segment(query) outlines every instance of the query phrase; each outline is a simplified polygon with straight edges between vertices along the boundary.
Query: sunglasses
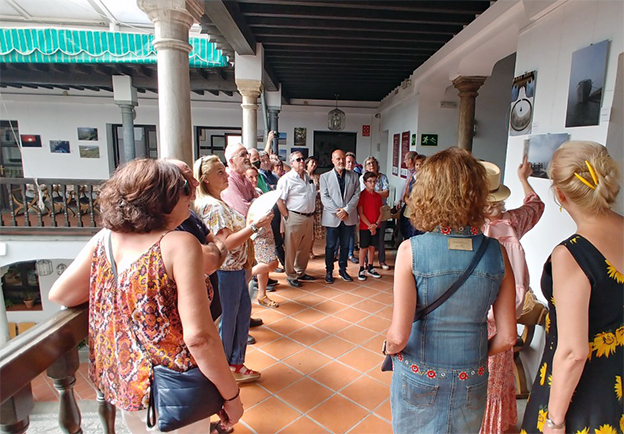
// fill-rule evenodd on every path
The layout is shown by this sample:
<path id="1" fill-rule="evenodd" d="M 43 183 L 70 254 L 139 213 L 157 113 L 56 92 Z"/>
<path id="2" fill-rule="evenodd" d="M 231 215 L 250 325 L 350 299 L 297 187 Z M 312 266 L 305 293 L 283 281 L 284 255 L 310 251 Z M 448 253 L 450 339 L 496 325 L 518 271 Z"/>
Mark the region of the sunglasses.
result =
<path id="1" fill-rule="evenodd" d="M 305 159 L 301 157 L 300 157 L 293 159 L 293 161 L 300 162 L 306 161 L 305 160 Z"/>
<path id="2" fill-rule="evenodd" d="M 190 196 L 191 194 L 191 187 L 188 181 L 188 180 L 185 179 L 183 187 L 183 191 L 186 196 Z"/>

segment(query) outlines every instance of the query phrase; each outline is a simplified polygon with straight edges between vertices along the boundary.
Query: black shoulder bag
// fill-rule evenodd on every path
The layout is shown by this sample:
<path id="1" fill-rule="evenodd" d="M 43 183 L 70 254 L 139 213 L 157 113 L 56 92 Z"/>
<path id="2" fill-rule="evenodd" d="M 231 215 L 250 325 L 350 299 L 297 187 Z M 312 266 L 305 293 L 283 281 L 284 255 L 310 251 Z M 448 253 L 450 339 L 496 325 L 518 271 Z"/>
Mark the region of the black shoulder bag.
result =
<path id="1" fill-rule="evenodd" d="M 196 367 L 183 372 L 178 372 L 161 365 L 152 365 L 153 374 L 151 378 L 149 402 L 147 412 L 147 427 L 151 428 L 158 424 L 158 429 L 163 432 L 169 432 L 208 418 L 222 410 L 224 399 L 214 384 Z M 112 251 L 111 233 L 107 230 L 105 249 L 111 265 L 111 270 L 117 282 L 117 270 Z M 144 356 L 151 362 L 150 358 L 131 325 L 129 325 Z"/>
<path id="2" fill-rule="evenodd" d="M 489 241 L 488 237 L 484 236 L 481 244 L 468 267 L 456 281 L 436 300 L 427 306 L 416 310 L 414 320 L 413 322 L 418 321 L 436 309 L 455 293 L 464 283 L 473 271 L 485 252 Z M 381 371 L 393 371 L 392 359 L 391 355 L 387 355 L 381 365 Z"/>

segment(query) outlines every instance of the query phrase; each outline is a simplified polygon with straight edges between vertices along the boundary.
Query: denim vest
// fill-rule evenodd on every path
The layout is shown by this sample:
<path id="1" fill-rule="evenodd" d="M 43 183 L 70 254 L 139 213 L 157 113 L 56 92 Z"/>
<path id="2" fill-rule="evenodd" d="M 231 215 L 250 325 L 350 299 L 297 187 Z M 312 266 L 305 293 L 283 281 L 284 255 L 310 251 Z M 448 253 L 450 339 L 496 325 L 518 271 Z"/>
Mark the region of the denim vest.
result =
<path id="1" fill-rule="evenodd" d="M 413 323 L 410 338 L 403 352 L 406 357 L 429 366 L 445 369 L 462 369 L 486 364 L 488 347 L 487 318 L 488 311 L 496 299 L 505 270 L 500 244 L 495 239 L 491 239 L 487 249 L 477 266 L 462 286 L 447 300 L 440 306 L 421 320 Z M 410 238 L 413 258 L 412 268 L 417 290 L 417 308 L 421 308 L 430 304 L 443 294 L 460 276 L 469 265 L 484 237 L 479 228 L 472 227 L 457 232 L 446 228 Z M 449 248 L 449 240 L 458 238 L 472 240 L 472 250 L 455 250 Z"/>

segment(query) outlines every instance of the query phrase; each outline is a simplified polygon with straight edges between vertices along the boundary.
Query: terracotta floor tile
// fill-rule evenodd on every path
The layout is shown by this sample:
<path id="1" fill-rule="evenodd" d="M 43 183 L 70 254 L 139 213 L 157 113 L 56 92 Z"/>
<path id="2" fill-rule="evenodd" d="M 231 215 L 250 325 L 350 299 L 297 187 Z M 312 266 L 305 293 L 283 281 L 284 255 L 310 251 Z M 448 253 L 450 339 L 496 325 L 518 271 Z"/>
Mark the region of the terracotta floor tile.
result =
<path id="1" fill-rule="evenodd" d="M 377 333 L 363 328 L 359 326 L 355 325 L 346 328 L 335 335 L 358 345 L 363 343 L 373 337 L 377 335 Z"/>
<path id="2" fill-rule="evenodd" d="M 345 304 L 333 301 L 334 300 L 327 300 L 314 306 L 314 309 L 325 313 L 331 315 L 339 312 L 348 307 Z"/>
<path id="3" fill-rule="evenodd" d="M 363 284 L 366 286 L 370 288 L 372 288 L 380 290 L 385 290 L 391 288 L 393 284 L 393 280 L 390 278 L 385 277 L 387 278 L 382 277 L 381 279 L 369 279 Z"/>
<path id="4" fill-rule="evenodd" d="M 271 393 L 267 391 L 258 383 L 249 383 L 240 385 L 241 395 L 241 400 L 243 403 L 245 409 L 250 409 L 258 403 L 262 401 L 271 396 Z"/>
<path id="5" fill-rule="evenodd" d="M 249 333 L 256 339 L 256 343 L 248 347 L 258 348 L 276 340 L 281 338 L 282 335 L 270 329 L 268 325 L 250 329 Z"/>
<path id="6" fill-rule="evenodd" d="M 391 424 L 385 421 L 374 415 L 369 415 L 354 428 L 348 434 L 387 434 L 392 432 L 392 428 Z"/>
<path id="7" fill-rule="evenodd" d="M 344 293 L 342 294 L 337 296 L 332 299 L 332 301 L 334 301 L 346 304 L 346 305 L 350 306 L 359 302 L 363 300 L 363 298 L 355 294 L 351 293 Z"/>
<path id="8" fill-rule="evenodd" d="M 351 323 L 354 323 L 368 317 L 371 313 L 358 309 L 352 307 L 348 307 L 342 311 L 335 314 L 334 316 L 344 320 Z M 357 297 L 361 300 L 363 298 Z"/>
<path id="9" fill-rule="evenodd" d="M 321 329 L 328 333 L 333 334 L 337 333 L 347 327 L 351 325 L 351 323 L 342 320 L 338 318 L 332 317 L 326 317 L 318 321 L 313 324 L 315 328 L 316 327 Z"/>
<path id="10" fill-rule="evenodd" d="M 384 304 L 374 301 L 370 299 L 366 299 L 354 305 L 353 307 L 368 312 L 372 313 L 376 313 L 388 306 Z"/>
<path id="11" fill-rule="evenodd" d="M 291 287 L 287 285 L 282 288 L 281 287 L 275 292 L 287 299 L 293 300 L 297 300 L 301 297 L 306 295 L 310 293 L 310 291 Z M 285 278 L 283 282 L 286 282 Z"/>
<path id="12" fill-rule="evenodd" d="M 262 351 L 254 351 L 254 352 L 246 354 L 245 360 L 245 364 L 248 368 L 259 371 L 262 371 L 271 366 L 277 363 L 279 363 L 278 359 L 267 354 Z"/>
<path id="13" fill-rule="evenodd" d="M 344 433 L 361 420 L 368 414 L 364 409 L 337 394 L 331 398 L 310 412 L 307 415 L 329 429 L 334 433 Z"/>
<path id="14" fill-rule="evenodd" d="M 307 326 L 289 334 L 288 337 L 307 346 L 311 345 L 329 336 L 327 332 L 311 326 Z"/>
<path id="15" fill-rule="evenodd" d="M 276 398 L 271 397 L 245 412 L 242 419 L 253 430 L 259 434 L 273 434 L 299 417 L 300 413 L 296 411 L 286 404 Z"/>
<path id="16" fill-rule="evenodd" d="M 374 367 L 365 374 L 372 378 L 389 387 L 390 387 L 392 379 L 392 372 L 382 372 L 380 368 L 381 368 L 381 363 Z"/>
<path id="17" fill-rule="evenodd" d="M 298 353 L 283 360 L 283 362 L 306 375 L 318 369 L 332 361 L 332 359 L 312 349 L 306 349 Z"/>
<path id="18" fill-rule="evenodd" d="M 293 318 L 285 318 L 283 319 L 272 323 L 266 326 L 272 330 L 273 330 L 281 335 L 286 335 L 291 333 L 306 326 L 306 324 Z"/>
<path id="19" fill-rule="evenodd" d="M 393 310 L 392 307 L 389 306 L 382 309 L 375 314 L 376 315 L 380 317 L 384 318 L 391 321 L 392 319 Z"/>
<path id="20" fill-rule="evenodd" d="M 243 423 L 245 422 L 240 422 L 234 426 L 236 434 L 255 434 Z M 212 419 L 215 420 L 216 420 L 216 418 Z"/>
<path id="21" fill-rule="evenodd" d="M 258 306 L 254 304 L 251 317 L 256 318 L 261 318 L 264 322 L 264 324 L 269 324 L 273 322 L 278 321 L 282 319 L 287 316 L 286 314 L 279 312 L 279 309 L 266 309 L 263 307 Z M 249 329 L 253 332 L 254 329 L 257 329 L 261 327 L 257 327 Z"/>
<path id="22" fill-rule="evenodd" d="M 305 309 L 308 307 L 305 303 L 301 303 L 300 301 L 291 301 L 285 298 L 286 302 L 279 302 L 280 306 L 275 309 L 279 309 L 279 312 L 289 316 L 295 313 Z M 271 294 L 270 294 L 269 298 L 273 298 Z"/>
<path id="23" fill-rule="evenodd" d="M 327 317 L 325 313 L 310 308 L 297 313 L 291 317 L 297 320 L 307 324 L 311 324 L 316 322 Z"/>
<path id="24" fill-rule="evenodd" d="M 334 392 L 318 383 L 307 378 L 304 378 L 298 382 L 279 392 L 278 396 L 283 400 L 302 412 L 306 413 L 318 405 L 331 396 Z"/>
<path id="25" fill-rule="evenodd" d="M 337 272 L 338 271 L 334 270 L 334 278 L 337 280 L 332 284 L 325 287 L 336 289 L 334 290 L 345 290 L 347 291 L 352 290 L 357 283 L 353 282 L 349 282 L 343 281 L 338 277 Z"/>
<path id="26" fill-rule="evenodd" d="M 364 376 L 359 378 L 340 391 L 341 394 L 347 397 L 372 411 L 388 398 L 390 395 L 390 388 L 368 377 Z"/>
<path id="27" fill-rule="evenodd" d="M 313 345 L 312 348 L 323 353 L 332 358 L 336 358 L 345 353 L 351 349 L 354 348 L 354 344 L 342 339 L 335 336 L 330 336 L 330 337 Z"/>
<path id="28" fill-rule="evenodd" d="M 318 381 L 324 385 L 336 391 L 341 389 L 362 375 L 362 373 L 340 363 L 335 361 L 328 364 L 311 374 L 310 377 Z"/>
<path id="29" fill-rule="evenodd" d="M 300 351 L 306 347 L 288 338 L 281 338 L 258 348 L 262 351 L 265 352 L 274 357 L 279 359 L 283 359 L 287 357 Z"/>
<path id="30" fill-rule="evenodd" d="M 390 310 L 394 300 L 393 298 L 393 294 L 390 292 L 381 292 L 376 295 L 371 297 L 370 298 L 370 299 L 381 303 L 387 305 Z"/>
<path id="31" fill-rule="evenodd" d="M 379 291 L 370 287 L 364 286 L 359 286 L 355 291 L 354 289 L 353 293 L 364 298 L 369 298 L 373 297 L 379 293 Z"/>
<path id="32" fill-rule="evenodd" d="M 281 434 L 326 434 L 331 432 L 322 427 L 314 421 L 304 416 L 289 425 L 279 432 Z"/>
<path id="33" fill-rule="evenodd" d="M 339 288 L 335 288 L 332 284 L 331 286 L 327 286 L 318 290 L 314 292 L 315 295 L 323 297 L 327 299 L 331 299 L 344 293 Z"/>
<path id="34" fill-rule="evenodd" d="M 381 333 L 387 331 L 390 325 L 390 321 L 386 319 L 372 315 L 372 316 L 358 322 L 357 324 L 362 327 Z"/>
<path id="35" fill-rule="evenodd" d="M 304 377 L 303 375 L 297 372 L 289 366 L 283 363 L 279 363 L 268 368 L 262 372 L 262 377 L 260 381 L 260 385 L 272 393 L 276 393 Z"/>
<path id="36" fill-rule="evenodd" d="M 374 337 L 363 344 L 362 343 L 362 347 L 364 347 L 376 353 L 380 353 L 382 348 L 383 342 L 384 341 L 386 336 L 385 331 L 383 331 Z"/>
<path id="37" fill-rule="evenodd" d="M 307 307 L 312 307 L 324 301 L 326 301 L 326 298 L 320 296 L 313 293 L 306 293 L 306 294 L 297 299 L 296 301 Z"/>
<path id="38" fill-rule="evenodd" d="M 380 354 L 376 354 L 364 348 L 359 347 L 339 357 L 338 360 L 362 372 L 370 371 L 373 368 L 380 365 L 383 360 L 383 356 Z"/>
<path id="39" fill-rule="evenodd" d="M 383 419 L 387 420 L 388 422 L 392 422 L 392 417 L 390 399 L 389 397 L 388 399 L 375 409 L 374 413 Z"/>

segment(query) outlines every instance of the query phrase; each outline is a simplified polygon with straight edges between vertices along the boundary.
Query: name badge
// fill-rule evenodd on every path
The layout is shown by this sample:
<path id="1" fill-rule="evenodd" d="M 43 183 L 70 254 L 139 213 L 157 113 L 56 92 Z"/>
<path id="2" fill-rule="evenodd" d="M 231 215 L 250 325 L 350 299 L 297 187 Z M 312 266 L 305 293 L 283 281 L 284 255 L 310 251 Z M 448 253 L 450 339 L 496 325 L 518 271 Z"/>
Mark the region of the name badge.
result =
<path id="1" fill-rule="evenodd" d="M 472 238 L 448 238 L 448 250 L 456 250 L 473 251 Z"/>

